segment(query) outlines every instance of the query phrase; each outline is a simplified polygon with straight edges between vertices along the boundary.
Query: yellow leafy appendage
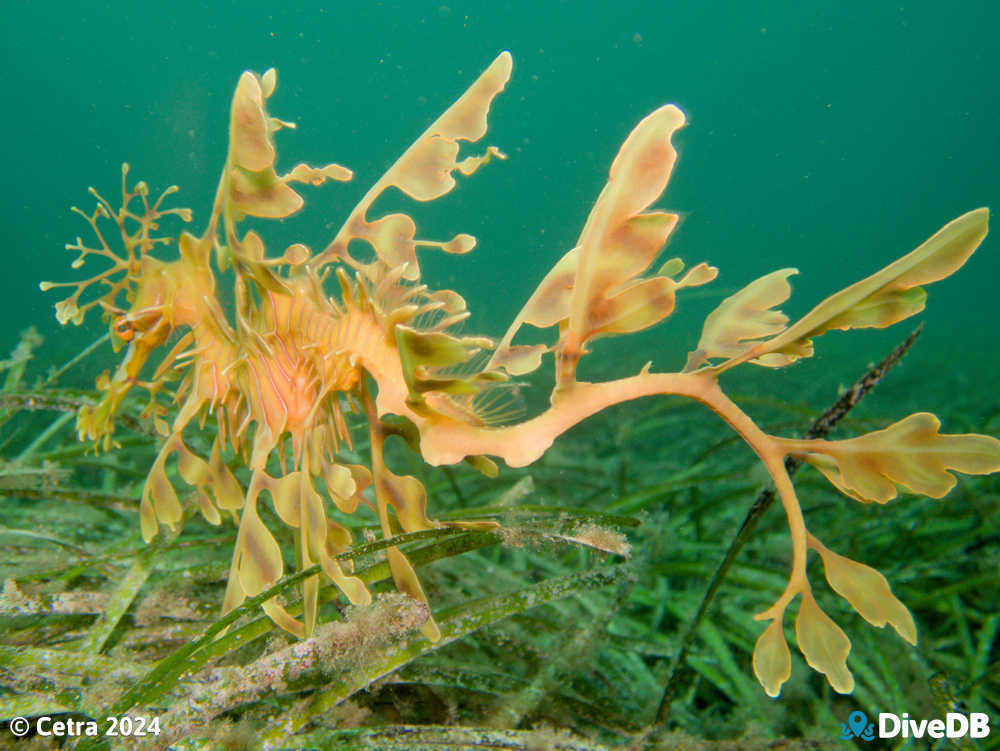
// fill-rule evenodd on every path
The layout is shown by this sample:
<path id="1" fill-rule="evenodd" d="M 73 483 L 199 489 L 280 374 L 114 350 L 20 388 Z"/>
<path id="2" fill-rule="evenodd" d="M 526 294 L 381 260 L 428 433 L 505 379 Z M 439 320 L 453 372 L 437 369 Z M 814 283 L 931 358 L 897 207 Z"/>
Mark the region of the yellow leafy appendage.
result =
<path id="1" fill-rule="evenodd" d="M 827 299 L 793 324 L 776 308 L 790 296 L 790 268 L 771 272 L 724 300 L 705 322 L 701 338 L 681 373 L 641 373 L 609 382 L 589 383 L 576 379 L 577 366 L 592 340 L 646 329 L 671 315 L 682 289 L 712 282 L 718 270 L 702 262 L 688 269 L 676 258 L 649 272 L 679 218 L 651 207 L 665 189 L 677 155 L 670 140 L 686 118 L 670 104 L 644 118 L 627 137 L 576 243 L 544 278 L 500 341 L 453 333 L 468 314 L 463 298 L 451 290 L 431 290 L 421 282 L 418 247 L 465 254 L 477 243 L 468 233 L 441 240 L 419 238 L 416 221 L 405 212 L 373 216 L 373 204 L 390 187 L 419 202 L 436 200 L 493 158 L 506 158 L 495 146 L 462 157 L 463 144 L 482 140 L 491 103 L 511 77 L 512 57 L 504 51 L 447 111 L 428 127 L 359 201 L 326 247 L 317 252 L 298 242 L 273 255 L 257 230 L 239 231 L 244 218 L 281 219 L 303 208 L 296 184 L 351 180 L 351 171 L 336 164 L 277 172 L 273 132 L 293 125 L 270 116 L 265 106 L 277 83 L 275 71 L 240 76 L 231 109 L 228 153 L 205 231 L 177 238 L 178 257 L 164 262 L 153 253 L 173 240 L 157 235 L 160 221 L 171 214 L 190 222 L 190 211 L 160 207 L 170 188 L 152 205 L 143 182 L 129 188 L 123 168 L 121 209 L 101 198 L 88 219 L 100 246 L 73 243 L 76 269 L 90 256 L 104 256 L 111 266 L 86 281 L 64 283 L 73 293 L 55 306 L 59 321 L 77 323 L 95 305 L 105 310 L 116 346 L 127 350 L 116 371 L 97 380 L 102 399 L 78 413 L 79 437 L 112 448 L 115 415 L 132 387 L 141 386 L 151 393 L 147 410 L 165 439 L 141 493 L 141 526 L 145 540 L 182 522 L 184 507 L 166 471 L 172 461 L 203 516 L 213 525 L 232 517 L 239 526 L 224 605 L 225 611 L 273 586 L 285 573 L 280 547 L 257 510 L 269 500 L 278 518 L 295 533 L 298 566 L 318 566 L 353 604 L 370 602 L 368 587 L 335 559 L 353 540 L 335 516 L 372 506 L 385 536 L 433 528 L 426 491 L 417 478 L 393 474 L 382 457 L 386 436 L 401 430 L 418 439 L 422 457 L 434 466 L 466 460 L 489 475 L 496 470 L 488 455 L 520 467 L 537 460 L 560 434 L 592 414 L 623 401 L 659 394 L 691 396 L 721 416 L 758 455 L 773 479 L 789 522 L 793 572 L 779 600 L 755 618 L 769 621 L 754 649 L 753 669 L 768 694 L 776 697 L 790 673 L 791 658 L 784 631 L 784 611 L 799 597 L 795 636 L 806 661 L 842 693 L 853 689 L 847 636 L 817 605 L 805 572 L 809 548 L 820 554 L 830 586 L 874 626 L 890 625 L 911 644 L 917 640 L 914 620 L 878 571 L 832 552 L 808 531 L 784 462 L 791 455 L 815 465 L 839 490 L 860 501 L 885 503 L 903 489 L 940 498 L 956 483 L 951 471 L 979 474 L 1000 470 L 1000 441 L 981 435 L 941 435 L 936 417 L 921 412 L 880 431 L 842 441 L 784 439 L 763 433 L 718 386 L 718 375 L 745 362 L 775 368 L 812 354 L 814 339 L 830 329 L 885 327 L 923 310 L 926 286 L 960 268 L 986 235 L 988 211 L 980 208 L 953 220 L 910 254 Z M 555 384 L 549 408 L 531 419 L 501 427 L 490 423 L 487 398 L 510 377 L 534 371 L 550 352 L 555 360 Z M 316 622 L 319 582 L 315 576 L 303 581 L 301 621 L 273 598 L 262 607 L 277 624 L 298 636 L 309 634 Z M 367 417 L 371 442 L 370 466 L 337 462 L 337 445 L 352 441 L 344 413 L 350 411 Z M 399 590 L 427 602 L 414 568 L 398 548 L 388 548 L 388 563 Z M 199 456 L 183 441 L 184 430 L 213 417 L 218 435 L 207 456 Z M 523 325 L 559 330 L 551 345 L 518 346 L 512 342 Z M 219 302 L 217 270 L 234 268 L 233 310 Z M 222 457 L 232 451 L 245 464 L 250 479 L 243 488 Z M 139 377 L 152 353 L 174 339 L 149 379 Z M 122 250 L 112 250 L 101 221 L 115 223 Z M 161 393 L 180 404 L 170 425 Z M 81 299 L 97 281 L 106 289 L 92 300 Z M 433 618 L 423 628 L 428 639 L 440 638 Z M 403 428 L 382 422 L 388 414 L 402 419 Z"/>

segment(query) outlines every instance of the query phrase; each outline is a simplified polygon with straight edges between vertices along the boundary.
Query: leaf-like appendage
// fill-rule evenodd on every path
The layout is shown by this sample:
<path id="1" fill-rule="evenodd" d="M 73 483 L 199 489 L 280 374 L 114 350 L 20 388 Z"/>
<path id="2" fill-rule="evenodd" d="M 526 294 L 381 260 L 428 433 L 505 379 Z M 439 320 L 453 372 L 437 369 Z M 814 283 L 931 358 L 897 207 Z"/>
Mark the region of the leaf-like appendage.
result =
<path id="1" fill-rule="evenodd" d="M 501 54 L 470 88 L 415 141 L 386 174 L 385 180 L 418 201 L 431 201 L 449 192 L 456 185 L 452 172 L 460 167 L 463 174 L 471 175 L 478 166 L 488 161 L 491 150 L 481 157 L 458 161 L 459 140 L 477 141 L 486 133 L 486 117 L 492 100 L 504 87 L 510 76 L 513 61 L 507 52 Z"/>
<path id="2" fill-rule="evenodd" d="M 187 208 L 162 208 L 164 200 L 179 189 L 171 185 L 152 201 L 146 182 L 140 181 L 129 188 L 127 182 L 130 166 L 125 162 L 122 166 L 121 205 L 116 209 L 92 187 L 89 191 L 98 203 L 90 215 L 73 206 L 72 211 L 83 217 L 91 227 L 98 242 L 96 247 L 86 245 L 80 237 L 64 247 L 79 254 L 71 264 L 72 269 L 82 268 L 89 256 L 99 256 L 112 265 L 82 281 L 60 282 L 39 282 L 42 291 L 58 288 L 74 288 L 69 297 L 55 304 L 56 317 L 61 325 L 71 322 L 75 325 L 81 325 L 88 310 L 99 306 L 107 312 L 119 312 L 119 298 L 122 292 L 135 311 L 142 309 L 142 284 L 160 267 L 151 250 L 171 242 L 172 237 L 159 235 L 160 221 L 173 214 L 186 222 L 192 221 L 192 211 Z M 112 318 L 112 330 L 115 335 L 112 341 L 116 351 L 126 336 L 134 337 L 136 331 L 116 328 L 124 319 Z M 108 220 L 116 224 L 121 247 L 114 249 L 108 240 L 112 235 L 99 227 L 100 220 Z M 82 298 L 87 290 L 100 288 L 104 291 L 86 302 Z M 149 302 L 152 306 L 163 303 L 161 289 L 161 299 Z M 137 198 L 142 206 L 132 205 Z M 151 324 L 147 318 L 144 330 Z M 135 369 L 142 368 L 140 362 Z"/>
<path id="3" fill-rule="evenodd" d="M 230 171 L 227 189 L 229 201 L 234 208 L 248 215 L 270 218 L 280 218 L 295 212 L 302 206 L 303 200 L 296 192 L 279 179 L 274 170 L 276 152 L 271 136 L 268 117 L 264 107 L 264 95 L 260 80 L 254 73 L 247 71 L 241 75 L 232 101 L 230 123 Z"/>
<path id="4" fill-rule="evenodd" d="M 264 106 L 264 91 L 258 77 L 250 71 L 245 71 L 240 78 L 231 104 L 230 127 L 230 154 L 233 164 L 253 172 L 260 171 L 272 166 L 277 155 L 270 136 L 270 131 Z M 274 87 L 268 86 L 272 93 Z"/>
<path id="5" fill-rule="evenodd" d="M 371 603 L 371 595 L 363 581 L 356 577 L 346 575 L 339 562 L 330 555 L 327 546 L 329 526 L 322 498 L 315 490 L 306 474 L 297 471 L 297 484 L 303 510 L 305 528 L 303 536 L 308 554 L 308 560 L 319 561 L 326 574 L 354 605 L 366 605 Z M 347 536 L 346 542 L 350 545 L 350 536 L 346 529 L 340 528 Z M 308 565 L 305 559 L 302 564 Z"/>
<path id="6" fill-rule="evenodd" d="M 490 347 L 493 343 L 485 338 L 458 337 L 438 331 L 425 331 L 398 324 L 394 329 L 395 337 L 404 373 L 408 379 L 414 379 L 428 372 L 428 369 L 449 368 L 464 363 L 481 348 Z"/>
<path id="7" fill-rule="evenodd" d="M 634 332 L 652 326 L 673 313 L 676 292 L 680 287 L 702 285 L 714 279 L 718 270 L 701 262 L 678 282 L 672 278 L 684 264 L 671 263 L 649 278 L 640 278 L 661 250 L 679 219 L 675 214 L 658 211 L 645 211 L 666 187 L 676 156 L 670 137 L 686 123 L 682 111 L 669 104 L 648 115 L 629 134 L 611 166 L 609 178 L 585 224 L 577 246 L 566 253 L 547 274 L 505 334 L 486 369 L 503 368 L 513 375 L 521 375 L 536 368 L 546 347 L 515 347 L 510 344 L 523 323 L 541 328 L 567 323 L 560 336 L 571 356 L 578 357 L 586 340 L 600 336 Z"/>
<path id="8" fill-rule="evenodd" d="M 546 328 L 568 318 L 570 313 L 570 302 L 576 279 L 581 248 L 576 247 L 566 253 L 545 276 L 520 313 L 511 328 L 526 323 L 539 328 Z"/>
<path id="9" fill-rule="evenodd" d="M 283 575 L 283 563 L 279 546 L 271 533 L 258 516 L 256 508 L 257 496 L 263 484 L 258 482 L 258 473 L 255 473 L 241 517 L 223 608 L 225 613 L 238 606 L 248 596 L 253 597 L 274 585 Z M 262 605 L 268 616 L 281 627 L 301 638 L 305 636 L 303 624 L 295 620 L 273 597 Z"/>
<path id="10" fill-rule="evenodd" d="M 247 595 L 254 596 L 278 582 L 283 572 L 283 565 L 280 548 L 271 533 L 260 519 L 256 511 L 256 501 L 247 503 L 244 509 L 237 542 L 238 554 L 240 559 L 238 569 L 241 587 Z"/>
<path id="11" fill-rule="evenodd" d="M 641 121 L 626 139 L 611 166 L 608 180 L 586 222 L 578 243 L 580 248 L 569 311 L 569 333 L 581 344 L 609 323 L 612 316 L 601 306 L 617 287 L 645 271 L 659 252 L 677 221 L 677 215 L 662 212 L 642 213 L 665 189 L 676 158 L 671 139 L 674 132 L 685 125 L 685 116 L 676 106 L 667 105 L 656 110 Z M 647 302 L 650 320 L 657 320 L 670 314 L 674 301 L 655 303 L 652 295 Z M 664 310 L 658 318 L 653 311 L 656 307 Z"/>
<path id="12" fill-rule="evenodd" d="M 327 540 L 330 528 L 322 498 L 314 488 L 308 475 L 301 471 L 292 472 L 279 478 L 272 478 L 260 469 L 254 475 L 251 485 L 250 495 L 254 500 L 262 489 L 266 489 L 270 492 L 276 512 L 283 522 L 292 528 L 300 530 L 302 565 L 304 569 L 318 561 L 327 575 L 354 605 L 367 605 L 372 599 L 364 583 L 360 579 L 346 575 L 338 562 L 332 557 L 327 549 Z M 332 471 L 327 474 L 327 481 L 335 484 L 339 490 L 353 492 L 355 485 L 347 468 L 339 467 L 342 472 Z M 350 533 L 340 526 L 341 541 L 350 544 Z M 310 621 L 307 617 L 307 631 Z"/>
<path id="13" fill-rule="evenodd" d="M 429 519 L 426 514 L 427 497 L 426 491 L 420 481 L 411 476 L 398 476 L 386 468 L 375 477 L 379 493 L 392 506 L 401 525 L 406 532 L 413 532 L 432 529 L 439 525 Z"/>
<path id="14" fill-rule="evenodd" d="M 795 629 L 799 647 L 810 667 L 824 674 L 832 687 L 839 693 L 851 693 L 854 687 L 854 678 L 845 663 L 851 647 L 850 641 L 841 629 L 821 610 L 810 592 L 806 591 L 802 593 L 802 600 L 796 620 Z"/>
<path id="15" fill-rule="evenodd" d="M 521 376 L 532 372 L 540 366 L 542 357 L 549 349 L 545 344 L 531 346 L 525 345 L 507 345 L 497 349 L 487 366 L 487 370 L 503 369 L 512 376 Z"/>
<path id="16" fill-rule="evenodd" d="M 244 214 L 257 217 L 275 219 L 287 217 L 299 210 L 304 203 L 300 195 L 279 178 L 271 167 L 259 172 L 250 172 L 237 166 L 231 172 L 228 188 L 229 196 L 233 208 Z"/>
<path id="17" fill-rule="evenodd" d="M 329 495 L 340 511 L 350 514 L 356 510 L 361 497 L 357 493 L 357 485 L 350 470 L 346 466 L 332 462 L 322 462 L 322 473 Z"/>
<path id="18" fill-rule="evenodd" d="M 787 300 L 792 292 L 787 278 L 798 271 L 790 268 L 775 271 L 756 280 L 721 302 L 717 308 L 708 315 L 696 350 L 689 354 L 687 370 L 693 369 L 706 360 L 737 357 L 745 352 L 760 339 L 778 334 L 786 328 L 788 317 L 774 308 Z M 752 362 L 766 366 L 782 366 L 792 359 L 776 352 Z"/>
<path id="19" fill-rule="evenodd" d="M 498 149 L 489 146 L 484 154 L 458 158 L 461 141 L 476 142 L 486 134 L 487 117 L 493 98 L 502 91 L 510 77 L 513 65 L 510 52 L 501 53 L 457 101 L 426 129 L 374 185 L 354 209 L 332 243 L 317 259 L 317 268 L 334 259 L 349 257 L 348 246 L 352 239 L 364 240 L 373 247 L 378 258 L 388 269 L 403 267 L 403 278 L 413 282 L 421 277 L 416 251 L 417 245 L 437 247 L 451 253 L 468 252 L 476 243 L 470 235 L 461 234 L 447 242 L 415 239 L 416 225 L 407 214 L 394 214 L 369 221 L 366 214 L 378 197 L 391 187 L 395 187 L 417 201 L 430 201 L 445 195 L 455 186 L 454 171 L 469 176 L 493 158 L 506 158 Z"/>
<path id="20" fill-rule="evenodd" d="M 589 314 L 590 337 L 634 332 L 654 325 L 673 311 L 676 292 L 682 288 L 704 285 L 716 277 L 718 269 L 700 262 L 678 281 L 664 274 L 631 281 L 617 288 L 611 297 L 598 299 Z M 579 248 L 574 248 L 563 257 L 542 281 L 504 336 L 487 365 L 486 370 L 503 368 L 512 375 L 523 375 L 537 368 L 544 353 L 549 348 L 544 345 L 513 346 L 509 343 L 524 323 L 543 328 L 568 320 L 571 308 L 572 295 L 579 257 Z"/>
<path id="21" fill-rule="evenodd" d="M 774 338 L 749 349 L 743 356 L 725 365 L 729 367 L 771 353 L 788 353 L 805 356 L 810 353 L 809 340 L 830 330 L 872 327 L 884 328 L 923 310 L 925 294 L 921 286 L 945 278 L 962 266 L 987 234 L 989 210 L 981 207 L 952 220 L 917 248 L 880 271 L 829 297 L 798 321 Z"/>
<path id="22" fill-rule="evenodd" d="M 826 577 L 832 589 L 847 600 L 862 617 L 874 626 L 881 628 L 889 623 L 901 637 L 914 646 L 917 641 L 916 625 L 910 612 L 893 594 L 886 578 L 875 569 L 840 555 L 821 545 L 813 544 L 814 549 L 819 552 L 823 560 Z"/>
<path id="23" fill-rule="evenodd" d="M 308 475 L 299 470 L 275 479 L 262 470 L 253 473 L 241 522 L 224 607 L 225 612 L 239 605 L 246 596 L 253 596 L 276 583 L 284 568 L 277 543 L 256 512 L 257 499 L 263 490 L 269 491 L 276 511 L 281 521 L 297 531 L 300 542 L 298 550 L 299 566 L 304 569 L 319 561 L 324 572 L 354 605 L 368 605 L 372 597 L 362 580 L 346 574 L 327 549 L 329 526 L 322 499 L 312 486 Z M 316 620 L 318 591 L 317 577 L 310 577 L 302 582 L 303 604 L 303 622 L 298 622 L 274 599 L 263 605 L 264 610 L 279 626 L 301 637 L 310 635 Z M 349 532 L 341 526 L 341 541 L 349 545 L 351 540 Z"/>
<path id="24" fill-rule="evenodd" d="M 791 453 L 799 455 L 819 469 L 839 490 L 860 501 L 884 503 L 897 496 L 897 485 L 914 493 L 940 498 L 947 494 L 957 482 L 950 469 L 967 474 L 985 474 L 1000 471 L 1000 441 L 992 437 L 974 434 L 939 435 L 940 422 L 932 413 L 916 413 L 882 430 L 841 441 L 787 441 Z"/>
<path id="25" fill-rule="evenodd" d="M 776 697 L 780 694 L 783 683 L 787 681 L 790 676 L 791 668 L 791 661 L 790 652 L 784 634 L 782 624 L 782 617 L 775 618 L 759 637 L 754 648 L 752 662 L 755 675 L 769 696 Z"/>
<path id="26" fill-rule="evenodd" d="M 602 300 L 588 311 L 588 321 L 590 328 L 590 338 L 600 335 L 611 335 L 640 331 L 659 322 L 671 314 L 674 308 L 674 292 L 677 285 L 671 278 L 662 276 L 647 279 L 635 280 L 627 284 L 612 296 Z"/>
<path id="27" fill-rule="evenodd" d="M 158 532 L 158 523 L 165 524 L 173 529 L 182 519 L 182 510 L 176 493 L 166 474 L 164 464 L 167 454 L 162 451 L 155 461 L 146 479 L 141 496 L 140 511 L 141 530 L 145 542 L 150 542 Z"/>
<path id="28" fill-rule="evenodd" d="M 178 471 L 187 484 L 197 487 L 204 493 L 210 493 L 219 507 L 228 510 L 236 510 L 243 506 L 244 496 L 238 482 L 221 458 L 218 441 L 214 441 L 209 462 L 193 454 L 185 445 L 179 436 L 175 436 L 172 442 L 171 450 L 178 453 Z"/>
<path id="29" fill-rule="evenodd" d="M 264 218 L 283 218 L 297 211 L 303 204 L 303 199 L 287 183 L 298 182 L 318 185 L 329 179 L 343 182 L 352 178 L 351 171 L 335 163 L 317 169 L 301 163 L 283 177 L 275 173 L 276 152 L 271 133 L 282 125 L 293 127 L 269 117 L 263 101 L 272 94 L 276 84 L 276 76 L 271 68 L 262 79 L 248 70 L 241 75 L 231 105 L 230 128 L 229 171 L 226 187 L 227 198 L 233 208 L 243 214 Z"/>
<path id="30" fill-rule="evenodd" d="M 390 270 L 416 261 L 415 246 L 416 224 L 410 216 L 400 213 L 394 213 L 382 217 L 367 224 L 363 230 L 363 236 L 376 250 L 380 258 Z"/>
<path id="31" fill-rule="evenodd" d="M 547 349 L 545 345 L 525 346 L 512 346 L 511 341 L 524 323 L 540 328 L 546 328 L 568 318 L 570 310 L 570 302 L 577 270 L 580 248 L 576 247 L 567 252 L 548 272 L 510 326 L 494 352 L 485 369 L 492 370 L 502 367 L 512 375 L 523 375 L 533 371 L 540 365 L 542 355 Z"/>
<path id="32" fill-rule="evenodd" d="M 285 179 L 303 183 L 308 183 L 314 186 L 322 185 L 328 179 L 341 182 L 351 181 L 353 175 L 352 171 L 338 164 L 332 164 L 319 168 L 313 167 L 301 162 L 285 175 Z"/>
<path id="33" fill-rule="evenodd" d="M 395 325 L 394 330 L 402 372 L 408 389 L 410 406 L 422 413 L 429 411 L 447 414 L 458 419 L 472 419 L 473 415 L 460 416 L 449 408 L 449 399 L 443 395 L 472 398 L 489 386 L 505 379 L 503 374 L 494 370 L 462 372 L 461 367 L 482 350 L 492 348 L 493 341 L 483 337 L 456 337 L 441 331 L 421 331 L 405 325 Z"/>
<path id="34" fill-rule="evenodd" d="M 393 578 L 398 590 L 417 600 L 429 604 L 428 600 L 414 569 L 403 553 L 393 546 L 386 550 L 387 558 Z M 441 632 L 433 617 L 429 616 L 422 628 L 423 633 L 430 642 L 438 642 L 441 637 Z"/>

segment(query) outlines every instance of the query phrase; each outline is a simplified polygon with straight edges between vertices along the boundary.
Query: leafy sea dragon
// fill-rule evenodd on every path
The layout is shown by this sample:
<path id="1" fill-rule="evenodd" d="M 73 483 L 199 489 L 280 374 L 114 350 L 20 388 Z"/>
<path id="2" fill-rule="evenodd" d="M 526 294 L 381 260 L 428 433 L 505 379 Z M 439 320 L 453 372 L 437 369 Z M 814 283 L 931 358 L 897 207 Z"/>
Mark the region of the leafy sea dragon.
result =
<path id="1" fill-rule="evenodd" d="M 787 587 L 774 604 L 754 618 L 768 622 L 753 651 L 753 669 L 768 694 L 776 697 L 791 671 L 783 624 L 788 604 L 800 597 L 795 627 L 799 650 L 839 693 L 853 690 L 853 678 L 846 665 L 850 640 L 816 603 L 805 571 L 808 550 L 820 554 L 830 586 L 874 626 L 889 624 L 910 644 L 916 641 L 915 621 L 878 571 L 835 553 L 809 532 L 783 460 L 791 455 L 806 460 L 846 495 L 866 503 L 891 501 L 900 490 L 942 498 L 957 482 L 949 470 L 980 475 L 1000 470 L 1000 441 L 982 435 L 943 435 L 933 414 L 916 413 L 882 430 L 842 441 L 785 439 L 765 433 L 721 390 L 718 376 L 742 364 L 777 368 L 812 354 L 813 340 L 829 330 L 889 326 L 924 309 L 925 286 L 959 269 L 986 235 L 988 210 L 978 208 L 948 223 L 917 248 L 885 268 L 824 300 L 793 324 L 776 308 L 789 297 L 791 268 L 770 272 L 727 298 L 706 318 L 699 343 L 680 373 L 641 372 L 616 380 L 589 384 L 576 378 L 577 365 L 594 339 L 640 331 L 670 316 L 679 291 L 712 282 L 718 269 L 701 262 L 686 270 L 676 258 L 649 272 L 679 217 L 650 207 L 664 191 L 676 157 L 671 135 L 685 124 L 685 115 L 669 104 L 643 118 L 625 140 L 575 246 L 555 263 L 500 341 L 454 333 L 468 314 L 464 299 L 451 290 L 433 290 L 422 283 L 417 247 L 465 254 L 477 243 L 468 233 L 444 241 L 418 238 L 415 221 L 406 213 L 376 214 L 372 206 L 390 187 L 421 203 L 439 198 L 487 162 L 506 157 L 495 147 L 459 158 L 462 142 L 476 143 L 486 134 L 488 108 L 511 76 L 512 57 L 505 51 L 399 158 L 359 201 L 325 249 L 315 251 L 298 242 L 274 255 L 256 229 L 240 231 L 245 218 L 283 219 L 304 206 L 295 185 L 349 180 L 353 174 L 343 166 L 298 164 L 282 175 L 276 171 L 275 131 L 294 126 L 269 115 L 265 103 L 276 87 L 276 72 L 241 74 L 232 103 L 228 152 L 205 232 L 179 235 L 177 258 L 160 260 L 155 252 L 172 241 L 156 232 L 169 214 L 190 222 L 190 210 L 162 208 L 173 186 L 152 202 L 144 182 L 129 187 L 123 166 L 120 209 L 90 189 L 98 205 L 85 217 L 99 241 L 95 247 L 73 242 L 76 269 L 90 256 L 103 256 L 110 265 L 89 280 L 40 286 L 73 288 L 56 307 L 58 321 L 80 323 L 89 307 L 104 310 L 115 344 L 126 352 L 116 370 L 99 378 L 100 399 L 77 414 L 79 438 L 112 448 L 115 416 L 132 387 L 143 386 L 151 395 L 145 411 L 165 438 L 141 492 L 140 521 L 146 541 L 182 520 L 182 506 L 166 468 L 171 461 L 210 524 L 230 515 L 239 526 L 223 610 L 273 586 L 283 575 L 282 551 L 257 510 L 266 492 L 280 520 L 295 532 L 298 566 L 316 565 L 356 605 L 372 599 L 364 583 L 334 558 L 352 545 L 351 533 L 333 517 L 372 506 L 385 537 L 440 526 L 428 517 L 426 491 L 416 477 L 395 475 L 382 458 L 385 438 L 402 424 L 425 461 L 436 466 L 466 461 L 488 474 L 495 474 L 494 456 L 513 466 L 531 465 L 567 429 L 614 403 L 667 393 L 696 399 L 720 416 L 755 452 L 773 479 L 789 522 L 793 565 Z M 547 410 L 510 426 L 495 424 L 489 405 L 506 382 L 535 370 L 548 353 L 554 357 L 555 385 Z M 299 620 L 273 598 L 262 607 L 277 624 L 300 637 L 310 634 L 317 618 L 318 575 L 302 583 L 303 619 Z M 352 442 L 344 411 L 366 415 L 371 444 L 371 466 L 341 463 L 335 453 L 340 442 Z M 416 573 L 402 552 L 390 546 L 387 559 L 399 590 L 427 602 Z M 218 430 L 207 456 L 199 456 L 186 445 L 183 434 L 213 417 Z M 550 345 L 518 346 L 512 340 L 524 324 L 559 331 Z M 217 271 L 233 268 L 233 305 L 228 311 L 216 295 Z M 247 465 L 250 480 L 243 488 L 222 457 L 230 450 Z M 172 342 L 169 350 L 144 378 L 151 353 Z M 170 423 L 160 393 L 180 404 Z M 83 295 L 97 281 L 107 289 L 85 302 Z M 432 641 L 440 635 L 432 617 L 423 628 Z M 110 222 L 118 232 L 120 250 L 103 230 Z"/>

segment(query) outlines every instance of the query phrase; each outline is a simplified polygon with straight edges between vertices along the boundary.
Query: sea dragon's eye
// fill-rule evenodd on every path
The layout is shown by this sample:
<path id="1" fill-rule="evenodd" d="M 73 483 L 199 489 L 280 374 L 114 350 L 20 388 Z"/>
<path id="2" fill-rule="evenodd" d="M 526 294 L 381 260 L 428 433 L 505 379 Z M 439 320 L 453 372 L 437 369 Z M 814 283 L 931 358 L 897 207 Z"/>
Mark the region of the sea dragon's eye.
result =
<path id="1" fill-rule="evenodd" d="M 132 341 L 135 336 L 135 329 L 131 321 L 126 316 L 122 316 L 117 319 L 113 325 L 114 332 L 120 339 L 126 342 Z"/>

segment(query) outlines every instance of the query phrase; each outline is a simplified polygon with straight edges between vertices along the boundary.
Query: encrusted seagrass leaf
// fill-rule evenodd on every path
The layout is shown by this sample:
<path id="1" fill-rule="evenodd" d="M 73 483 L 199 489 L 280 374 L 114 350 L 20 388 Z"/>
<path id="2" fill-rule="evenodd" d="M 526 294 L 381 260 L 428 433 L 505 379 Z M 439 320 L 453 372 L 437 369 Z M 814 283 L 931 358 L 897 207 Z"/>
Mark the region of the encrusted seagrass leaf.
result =
<path id="1" fill-rule="evenodd" d="M 917 640 L 916 624 L 908 609 L 893 594 L 886 578 L 875 569 L 835 553 L 821 544 L 812 544 L 823 560 L 826 577 L 832 589 L 847 600 L 862 617 L 874 626 L 881 628 L 889 623 L 903 639 L 915 646 Z"/>
<path id="2" fill-rule="evenodd" d="M 1000 471 L 1000 441 L 992 437 L 975 434 L 938 434 L 940 422 L 932 413 L 916 413 L 884 429 L 843 441 L 782 441 L 791 448 L 789 453 L 798 455 L 816 467 L 842 492 L 860 501 L 884 503 L 897 496 L 897 486 L 918 494 L 940 499 L 954 487 L 956 479 L 949 469 L 967 474 L 985 474 Z"/>
<path id="3" fill-rule="evenodd" d="M 905 319 L 923 309 L 926 295 L 921 286 L 943 279 L 958 270 L 977 248 L 987 233 L 989 209 L 981 208 L 966 213 L 948 223 L 917 248 L 878 272 L 827 298 L 802 318 L 776 337 L 751 348 L 741 356 L 721 366 L 726 368 L 774 352 L 794 353 L 798 347 L 804 355 L 812 352 L 807 348 L 810 340 L 830 330 L 872 327 L 883 328 Z"/>
<path id="4" fill-rule="evenodd" d="M 790 652 L 784 634 L 782 624 L 782 617 L 774 618 L 757 640 L 753 652 L 752 662 L 755 675 L 769 696 L 776 697 L 780 694 L 783 683 L 787 681 L 790 676 L 791 668 L 791 661 Z"/>
<path id="5" fill-rule="evenodd" d="M 854 687 L 854 679 L 845 662 L 851 648 L 850 641 L 841 629 L 820 609 L 811 593 L 804 590 L 795 626 L 796 636 L 799 647 L 810 667 L 826 675 L 828 681 L 837 693 L 850 693 Z"/>

